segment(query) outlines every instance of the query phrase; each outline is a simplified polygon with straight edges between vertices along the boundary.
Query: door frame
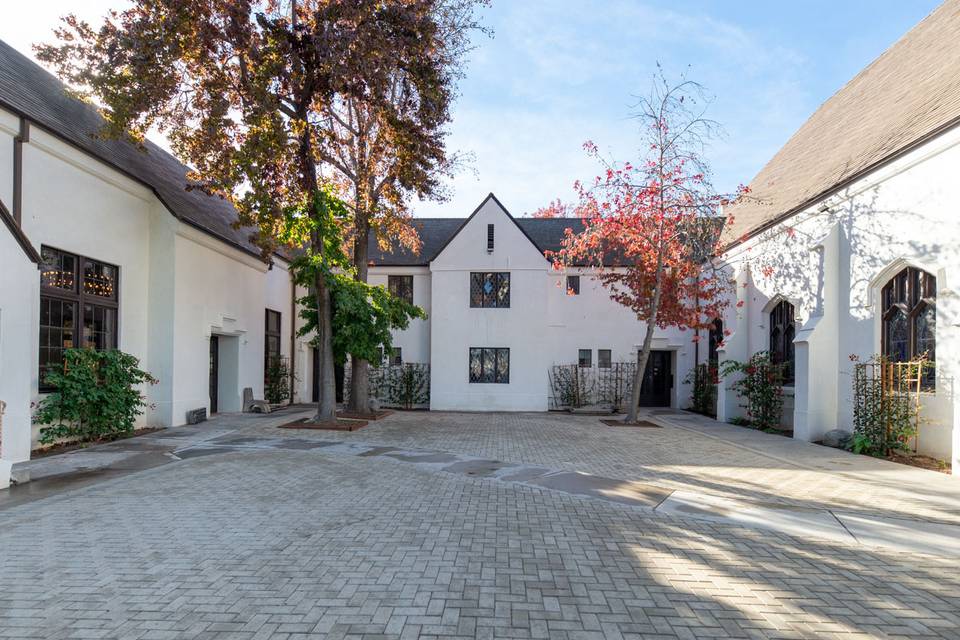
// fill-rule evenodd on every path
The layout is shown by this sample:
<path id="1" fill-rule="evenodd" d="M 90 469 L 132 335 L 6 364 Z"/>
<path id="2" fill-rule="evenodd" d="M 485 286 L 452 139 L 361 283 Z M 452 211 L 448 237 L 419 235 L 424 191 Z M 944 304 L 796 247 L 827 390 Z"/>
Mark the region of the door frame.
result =
<path id="1" fill-rule="evenodd" d="M 663 349 L 651 349 L 649 358 L 646 365 L 647 370 L 654 365 L 654 358 L 666 360 L 661 362 L 662 382 L 662 389 L 656 395 L 648 393 L 646 400 L 643 394 L 643 385 L 641 388 L 640 407 L 664 408 L 673 406 L 675 387 L 674 364 L 674 355 L 675 351 Z M 642 379 L 642 385 L 647 381 L 646 370 Z"/>
<path id="2" fill-rule="evenodd" d="M 209 343 L 209 378 L 208 382 L 209 404 L 209 411 L 210 415 L 218 414 L 219 404 L 219 336 L 214 334 L 210 336 Z"/>

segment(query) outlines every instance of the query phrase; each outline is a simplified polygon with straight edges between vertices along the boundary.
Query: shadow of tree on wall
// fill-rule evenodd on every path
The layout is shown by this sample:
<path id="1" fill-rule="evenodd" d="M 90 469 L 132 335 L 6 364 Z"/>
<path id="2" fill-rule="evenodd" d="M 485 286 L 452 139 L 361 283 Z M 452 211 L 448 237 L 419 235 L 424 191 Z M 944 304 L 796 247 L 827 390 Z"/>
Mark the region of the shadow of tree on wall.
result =
<path id="1" fill-rule="evenodd" d="M 876 279 L 895 262 L 902 260 L 942 268 L 952 262 L 960 242 L 960 229 L 955 225 L 936 223 L 936 209 L 927 215 L 914 208 L 883 206 L 884 201 L 895 202 L 898 194 L 886 196 L 884 185 L 876 185 L 862 191 L 845 190 L 834 195 L 818 210 L 804 212 L 760 234 L 734 262 L 740 268 L 749 267 L 750 291 L 754 303 L 762 309 L 779 294 L 795 304 L 800 331 L 818 313 L 839 313 L 839 351 L 837 359 L 841 384 L 840 395 L 840 425 L 849 428 L 852 424 L 851 410 L 853 370 L 849 357 L 852 353 L 865 360 L 880 350 L 878 289 L 884 285 Z M 952 319 L 960 318 L 960 297 L 945 289 L 942 273 L 933 273 L 938 279 L 938 345 L 956 345 Z M 955 364 L 941 359 L 938 365 L 938 394 L 925 400 L 932 406 L 929 414 L 944 422 L 954 399 Z M 837 274 L 825 274 L 825 257 L 816 249 L 829 233 L 838 233 L 840 246 Z M 835 276 L 839 294 L 836 299 L 826 300 L 825 279 Z M 942 353 L 957 352 L 953 346 Z"/>

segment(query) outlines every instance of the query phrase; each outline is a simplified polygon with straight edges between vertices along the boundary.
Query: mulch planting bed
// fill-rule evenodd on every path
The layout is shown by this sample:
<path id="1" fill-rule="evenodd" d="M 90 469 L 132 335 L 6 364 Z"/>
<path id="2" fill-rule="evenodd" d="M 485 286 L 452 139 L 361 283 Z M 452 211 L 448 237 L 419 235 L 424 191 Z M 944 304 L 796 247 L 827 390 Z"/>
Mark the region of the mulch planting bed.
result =
<path id="1" fill-rule="evenodd" d="M 374 413 L 358 413 L 346 411 L 338 411 L 336 415 L 339 418 L 354 420 L 371 421 L 375 421 L 393 414 L 394 410 L 379 410 Z"/>
<path id="2" fill-rule="evenodd" d="M 367 420 L 341 420 L 320 422 L 316 422 L 311 419 L 305 418 L 281 425 L 277 428 L 283 429 L 318 430 L 349 431 L 352 432 L 368 425 Z"/>
<path id="3" fill-rule="evenodd" d="M 886 459 L 893 462 L 913 466 L 943 473 L 950 474 L 952 465 L 944 461 L 928 456 L 915 454 L 911 455 L 906 455 L 898 453 L 891 453 Z"/>
<path id="4" fill-rule="evenodd" d="M 599 421 L 608 426 L 617 427 L 651 428 L 661 428 L 660 425 L 647 421 L 640 421 L 628 423 L 622 420 L 616 419 L 606 419 Z"/>

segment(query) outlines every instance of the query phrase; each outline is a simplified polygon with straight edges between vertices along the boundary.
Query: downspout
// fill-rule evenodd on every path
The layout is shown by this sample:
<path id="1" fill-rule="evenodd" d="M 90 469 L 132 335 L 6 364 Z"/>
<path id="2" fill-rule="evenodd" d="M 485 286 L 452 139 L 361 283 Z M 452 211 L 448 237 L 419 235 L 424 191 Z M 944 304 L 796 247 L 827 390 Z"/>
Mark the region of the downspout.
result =
<path id="1" fill-rule="evenodd" d="M 295 403 L 296 382 L 296 378 L 295 374 L 296 370 L 296 317 L 296 282 L 294 273 L 290 270 L 291 286 L 291 310 L 290 314 L 291 322 L 290 347 L 290 366 L 289 370 L 290 382 L 290 405 Z"/>
<path id="2" fill-rule="evenodd" d="M 14 138 L 13 157 L 13 189 L 12 212 L 13 217 L 17 225 L 22 227 L 23 174 L 23 144 L 29 143 L 30 135 L 30 123 L 26 118 L 21 117 L 19 122 L 20 130 L 19 134 Z"/>

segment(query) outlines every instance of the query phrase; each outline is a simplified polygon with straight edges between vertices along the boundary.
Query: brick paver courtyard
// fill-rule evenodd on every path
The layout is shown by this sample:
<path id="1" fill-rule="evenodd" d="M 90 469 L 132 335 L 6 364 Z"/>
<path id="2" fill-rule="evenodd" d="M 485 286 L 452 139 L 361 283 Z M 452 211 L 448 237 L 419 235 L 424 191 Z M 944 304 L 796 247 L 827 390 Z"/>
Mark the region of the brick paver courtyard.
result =
<path id="1" fill-rule="evenodd" d="M 352 434 L 275 430 L 278 421 L 238 420 L 230 430 L 227 416 L 204 427 L 218 437 L 202 452 L 183 437 L 181 460 L 0 510 L 0 638 L 406 638 L 410 637 L 515 638 L 791 638 L 844 637 L 960 638 L 960 558 L 914 554 L 786 535 L 779 532 L 676 516 L 530 485 L 444 472 L 375 455 L 346 455 L 310 444 L 323 439 L 443 451 L 581 471 L 720 494 L 809 504 L 855 503 L 855 493 L 869 491 L 863 509 L 950 521 L 960 489 L 948 477 L 909 476 L 909 485 L 930 477 L 930 494 L 912 499 L 892 489 L 885 467 L 865 467 L 851 459 L 850 475 L 814 470 L 817 457 L 786 466 L 781 442 L 762 440 L 751 450 L 735 444 L 735 432 L 698 433 L 703 424 L 655 429 L 601 428 L 594 418 L 532 414 L 508 415 L 399 413 Z M 249 448 L 216 447 L 229 441 Z M 274 446 L 255 446 L 272 437 Z M 849 498 L 835 484 L 849 486 Z"/>

